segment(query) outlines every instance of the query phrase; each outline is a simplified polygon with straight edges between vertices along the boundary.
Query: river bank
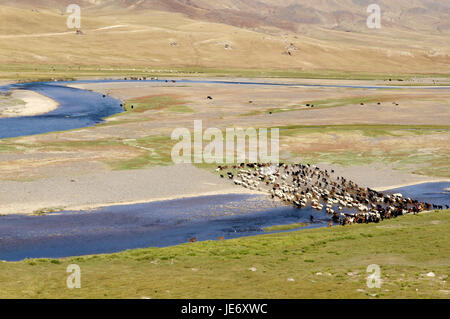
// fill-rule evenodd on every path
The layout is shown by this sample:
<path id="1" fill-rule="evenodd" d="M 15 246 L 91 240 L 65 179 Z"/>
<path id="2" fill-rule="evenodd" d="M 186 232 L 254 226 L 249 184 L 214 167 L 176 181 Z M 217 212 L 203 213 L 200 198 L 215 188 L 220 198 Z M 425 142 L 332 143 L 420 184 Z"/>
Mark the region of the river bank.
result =
<path id="1" fill-rule="evenodd" d="M 318 211 L 308 207 L 300 209 L 286 205 L 265 195 L 230 194 L 222 195 L 198 196 L 173 200 L 157 201 L 141 204 L 124 205 L 105 207 L 92 211 L 66 211 L 46 214 L 39 216 L 10 215 L 1 217 L 0 230 L 1 237 L 0 250 L 0 260 L 16 261 L 26 258 L 53 258 L 118 252 L 129 249 L 151 247 L 165 247 L 185 243 L 191 240 L 200 241 L 237 238 L 265 234 L 267 228 L 277 225 L 302 225 L 288 230 L 276 230 L 275 232 L 291 231 L 300 228 L 305 229 L 327 227 L 331 217 L 324 210 Z M 449 183 L 432 183 L 391 190 L 419 200 L 442 204 L 450 204 L 447 193 L 442 191 Z M 351 210 L 343 209 L 344 213 Z"/>
<path id="2" fill-rule="evenodd" d="M 95 173 L 84 173 L 79 174 L 61 171 L 49 178 L 26 181 L 16 181 L 0 180 L 0 215 L 21 214 L 31 214 L 38 211 L 77 210 L 90 210 L 102 207 L 137 204 L 203 196 L 234 194 L 266 194 L 236 186 L 231 181 L 189 164 L 179 164 L 175 165 L 151 167 L 137 170 L 112 171 L 99 168 Z M 380 169 L 375 165 L 354 166 L 350 167 L 332 166 L 323 164 L 318 167 L 335 169 L 337 174 L 353 180 L 362 186 L 373 188 L 380 191 L 406 186 L 432 182 L 442 182 L 447 180 L 410 174 L 401 173 L 387 167 Z"/>
<path id="3" fill-rule="evenodd" d="M 6 98 L 12 103 L 0 103 L 0 118 L 17 117 L 28 116 L 32 116 L 44 114 L 52 111 L 58 108 L 59 103 L 54 100 L 36 92 L 28 90 L 13 90 L 10 95 Z M 13 102 L 17 101 L 17 103 Z"/>
<path id="4" fill-rule="evenodd" d="M 213 195 L 228 194 L 253 194 L 257 193 L 240 187 L 236 187 L 231 183 L 221 179 L 217 176 L 206 171 L 195 167 L 189 164 L 179 164 L 181 165 L 161 166 L 136 170 L 114 171 L 101 170 L 97 173 L 71 175 L 62 173 L 51 178 L 28 181 L 0 181 L 0 214 L 4 215 L 15 214 L 29 214 L 42 210 L 88 210 L 107 206 L 145 203 L 157 201 Z"/>

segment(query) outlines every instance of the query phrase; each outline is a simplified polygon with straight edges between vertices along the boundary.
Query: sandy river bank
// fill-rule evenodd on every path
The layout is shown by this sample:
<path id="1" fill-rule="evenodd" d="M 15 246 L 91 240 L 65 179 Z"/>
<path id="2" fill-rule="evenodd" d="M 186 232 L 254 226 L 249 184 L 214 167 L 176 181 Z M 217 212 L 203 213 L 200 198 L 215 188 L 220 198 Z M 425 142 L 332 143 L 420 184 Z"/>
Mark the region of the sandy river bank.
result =
<path id="1" fill-rule="evenodd" d="M 27 90 L 13 90 L 11 95 L 7 97 L 10 103 L 3 103 L 0 100 L 0 118 L 11 117 L 27 116 L 31 116 L 43 114 L 50 112 L 58 108 L 59 104 L 54 100 L 36 92 Z"/>
<path id="2" fill-rule="evenodd" d="M 51 177 L 32 181 L 14 181 L 0 180 L 0 215 L 17 214 L 30 214 L 39 210 L 87 210 L 110 206 L 134 204 L 211 195 L 240 194 L 262 194 L 234 185 L 229 179 L 221 179 L 216 175 L 188 164 L 152 167 L 138 170 L 116 171 L 102 170 L 98 172 L 78 175 L 68 173 L 55 175 Z M 393 170 L 388 167 L 381 169 L 372 165 L 346 167 L 333 166 L 337 174 L 348 177 L 362 186 L 374 188 L 379 191 L 410 185 L 432 182 L 444 181 L 442 179 L 403 173 Z M 323 168 L 331 167 L 327 165 L 318 165 Z"/>
<path id="3" fill-rule="evenodd" d="M 209 195 L 230 194 L 255 194 L 255 192 L 238 187 L 227 181 L 219 178 L 213 174 L 188 164 L 154 167 L 138 170 L 116 171 L 104 171 L 76 176 L 72 175 L 60 175 L 49 178 L 26 182 L 8 181 L 0 181 L 0 214 L 28 214 L 38 210 L 47 209 L 86 210 L 107 206 L 150 202 L 154 201 L 175 199 Z"/>

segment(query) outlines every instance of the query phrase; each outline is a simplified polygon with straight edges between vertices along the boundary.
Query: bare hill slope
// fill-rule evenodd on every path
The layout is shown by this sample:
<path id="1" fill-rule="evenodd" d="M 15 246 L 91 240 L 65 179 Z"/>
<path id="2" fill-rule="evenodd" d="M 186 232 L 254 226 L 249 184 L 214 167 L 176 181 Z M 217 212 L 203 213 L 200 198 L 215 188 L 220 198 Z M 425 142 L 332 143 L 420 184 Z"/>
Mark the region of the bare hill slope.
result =
<path id="1" fill-rule="evenodd" d="M 74 30 L 67 29 L 65 8 L 73 0 L 0 0 L 0 64 L 13 63 L 27 63 L 105 65 L 189 66 L 212 67 L 278 69 L 327 69 L 353 71 L 417 73 L 450 73 L 449 43 L 450 29 L 450 8 L 445 0 L 416 0 L 378 1 L 382 10 L 382 29 L 368 29 L 366 25 L 368 0 L 226 0 L 82 0 L 78 2 L 82 8 L 82 30 L 85 35 L 75 35 Z"/>

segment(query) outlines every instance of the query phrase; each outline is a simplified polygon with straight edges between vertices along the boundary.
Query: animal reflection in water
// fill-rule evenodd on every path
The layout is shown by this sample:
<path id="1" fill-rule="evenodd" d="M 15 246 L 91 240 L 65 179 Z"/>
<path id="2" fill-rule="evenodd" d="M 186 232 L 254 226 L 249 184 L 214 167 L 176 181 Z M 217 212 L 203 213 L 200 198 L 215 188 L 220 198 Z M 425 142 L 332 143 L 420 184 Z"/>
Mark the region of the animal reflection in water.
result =
<path id="1" fill-rule="evenodd" d="M 334 170 L 323 170 L 316 166 L 308 164 L 269 164 L 241 163 L 240 165 L 230 166 L 218 166 L 217 172 L 225 171 L 228 178 L 238 185 L 253 190 L 269 192 L 272 198 L 280 200 L 288 204 L 301 208 L 308 205 L 317 210 L 323 210 L 324 206 L 332 221 L 344 225 L 356 223 L 368 223 L 373 222 L 377 223 L 383 220 L 407 214 L 413 214 L 432 209 L 443 209 L 442 205 L 435 205 L 408 198 L 404 198 L 400 193 L 389 195 L 368 188 L 364 188 L 353 182 L 335 174 Z M 221 178 L 225 178 L 224 174 L 220 174 Z M 355 212 L 341 212 L 345 210 Z"/>

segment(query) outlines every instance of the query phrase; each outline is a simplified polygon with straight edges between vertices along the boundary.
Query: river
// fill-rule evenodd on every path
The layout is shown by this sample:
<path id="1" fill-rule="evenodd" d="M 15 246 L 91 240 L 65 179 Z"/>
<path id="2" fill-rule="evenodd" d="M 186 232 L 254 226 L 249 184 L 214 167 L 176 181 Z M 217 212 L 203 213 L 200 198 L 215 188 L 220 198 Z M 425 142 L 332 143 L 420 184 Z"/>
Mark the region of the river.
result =
<path id="1" fill-rule="evenodd" d="M 52 258 L 93 254 L 119 252 L 127 249 L 170 246 L 188 242 L 194 236 L 198 241 L 215 240 L 222 236 L 226 239 L 265 234 L 264 227 L 302 222 L 308 225 L 302 229 L 326 227 L 331 218 L 324 212 L 306 208 L 299 209 L 272 203 L 268 196 L 254 195 L 234 195 L 217 195 L 138 204 L 107 207 L 92 211 L 70 211 L 54 213 L 43 216 L 10 215 L 0 217 L 0 260 L 15 261 L 27 258 L 38 258 L 45 257 Z M 428 183 L 390 190 L 385 193 L 399 192 L 406 196 L 440 205 L 450 205 L 450 192 L 445 189 L 450 187 L 450 183 Z M 309 221 L 312 214 L 314 221 Z"/>
<path id="2" fill-rule="evenodd" d="M 69 87 L 66 85 L 77 84 L 102 83 L 135 82 L 153 82 L 158 83 L 173 82 L 170 80 L 147 80 L 143 81 L 131 80 L 126 81 L 122 80 L 78 80 L 80 81 L 39 82 L 12 84 L 4 86 L 0 86 L 0 93 L 16 89 L 22 89 L 34 91 L 53 99 L 60 104 L 56 110 L 45 114 L 33 116 L 5 118 L 0 119 L 0 139 L 5 138 L 24 136 L 67 130 L 92 126 L 101 122 L 107 117 L 122 112 L 121 102 L 108 96 L 103 95 L 92 91 Z M 176 80 L 176 83 L 190 83 L 232 85 L 241 85 L 290 86 L 344 88 L 381 89 L 417 89 L 421 87 L 413 86 L 375 86 L 353 85 L 334 85 L 299 83 L 277 83 L 242 81 L 217 81 L 185 80 Z M 423 89 L 442 90 L 449 90 L 450 86 L 438 86 L 434 87 L 423 87 Z"/>

